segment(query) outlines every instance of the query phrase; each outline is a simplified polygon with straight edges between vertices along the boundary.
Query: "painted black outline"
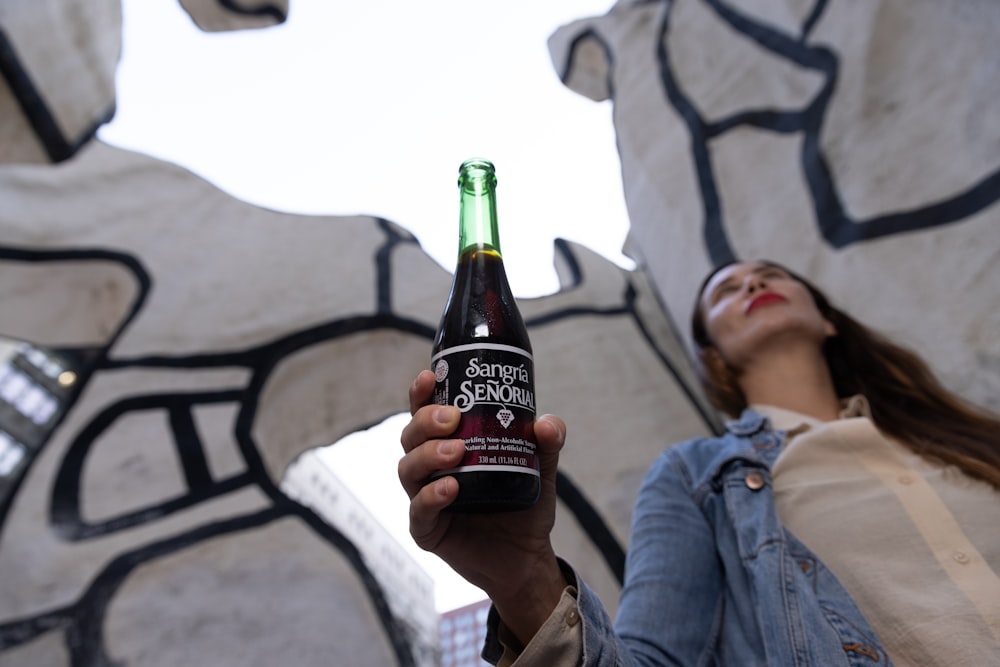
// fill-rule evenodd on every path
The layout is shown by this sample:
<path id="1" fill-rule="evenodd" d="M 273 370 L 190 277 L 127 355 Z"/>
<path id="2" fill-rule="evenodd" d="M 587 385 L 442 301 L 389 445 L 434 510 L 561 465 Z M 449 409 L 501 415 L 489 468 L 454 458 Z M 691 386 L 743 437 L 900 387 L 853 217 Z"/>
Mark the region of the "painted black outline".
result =
<path id="1" fill-rule="evenodd" d="M 277 24 L 284 23 L 287 19 L 287 13 L 280 7 L 265 2 L 256 7 L 249 7 L 243 6 L 235 0 L 218 0 L 219 6 L 225 10 L 235 14 L 254 17 L 271 17 Z"/>
<path id="2" fill-rule="evenodd" d="M 660 71 L 660 76 L 667 102 L 673 107 L 687 127 L 690 137 L 696 177 L 700 188 L 704 221 L 703 236 L 707 251 L 714 262 L 719 263 L 733 258 L 734 254 L 724 230 L 721 199 L 717 186 L 708 144 L 708 129 L 692 101 L 685 96 L 674 76 L 665 36 L 669 33 L 671 4 L 668 0 L 657 33 L 656 53 Z"/>
<path id="3" fill-rule="evenodd" d="M 93 525 L 83 522 L 79 509 L 79 475 L 88 450 L 100 433 L 127 409 L 170 406 L 176 432 L 192 435 L 183 414 L 204 400 L 209 402 L 245 397 L 245 389 L 217 392 L 177 393 L 127 398 L 96 416 L 82 439 L 80 433 L 62 461 L 56 477 L 68 487 L 56 482 L 52 488 L 51 517 L 55 531 L 71 539 L 82 539 L 129 527 L 188 507 L 198 500 L 229 492 L 252 483 L 265 492 L 276 508 L 289 502 L 295 511 L 351 561 L 380 619 L 387 640 L 402 667 L 415 665 L 411 648 L 394 615 L 389 610 L 382 589 L 357 553 L 357 548 L 315 514 L 287 498 L 270 479 L 250 435 L 252 412 L 240 409 L 237 427 L 237 444 L 248 466 L 247 472 L 195 490 L 183 496 Z M 0 246 L 0 260 L 9 259 L 17 261 L 118 260 L 133 270 L 139 284 L 138 296 L 124 320 L 102 348 L 94 364 L 76 386 L 80 392 L 94 372 L 119 368 L 146 367 L 194 368 L 244 366 L 254 370 L 273 367 L 286 354 L 319 339 L 388 327 L 432 339 L 434 329 L 421 323 L 384 314 L 371 317 L 348 318 L 295 333 L 242 352 L 173 357 L 155 355 L 137 359 L 110 359 L 107 353 L 143 304 L 152 282 L 139 261 L 128 255 L 102 250 L 38 250 Z M 0 648 L 15 646 L 36 636 L 26 629 L 40 631 L 58 625 L 67 625 L 67 646 L 74 665 L 104 664 L 106 654 L 100 632 L 104 617 L 92 614 L 94 603 L 89 599 L 101 593 L 95 581 L 74 605 L 0 626 Z M 388 240 L 377 252 L 376 262 L 380 286 L 376 307 L 388 304 L 391 250 L 400 243 L 417 243 L 390 229 L 387 223 L 380 225 Z M 189 463 L 205 456 L 186 451 L 201 447 L 201 442 L 190 442 L 177 445 L 183 459 Z M 130 557 L 157 556 L 144 547 L 131 553 Z M 8 495 L 7 510 L 28 470 Z M 189 470 L 186 474 L 189 479 L 202 477 Z M 88 622 L 98 629 L 80 630 Z M 240 421 L 250 415 L 249 423 Z M 92 644 L 96 636 L 100 645 Z"/>
<path id="4" fill-rule="evenodd" d="M 728 25 L 757 43 L 765 50 L 802 68 L 820 72 L 824 78 L 824 84 L 818 94 L 801 114 L 803 143 L 800 161 L 808 184 L 821 234 L 832 247 L 839 249 L 858 242 L 960 222 L 1000 200 L 1000 167 L 986 175 L 978 182 L 951 197 L 908 210 L 884 214 L 866 219 L 854 219 L 847 213 L 836 186 L 834 176 L 823 153 L 820 139 L 823 125 L 835 90 L 840 60 L 832 50 L 818 46 L 805 46 L 803 38 L 786 35 L 762 22 L 757 22 L 721 0 L 704 0 Z M 821 17 L 826 5 L 825 0 L 818 0 L 804 28 L 811 30 Z"/>
<path id="5" fill-rule="evenodd" d="M 737 259 L 725 230 L 725 218 L 709 146 L 710 141 L 737 127 L 750 126 L 778 133 L 803 133 L 801 167 L 806 178 L 818 226 L 824 239 L 835 249 L 887 235 L 908 232 L 960 221 L 1000 200 L 1000 169 L 953 197 L 918 208 L 858 221 L 849 218 L 840 199 L 833 176 L 821 148 L 820 137 L 825 116 L 835 90 L 839 65 L 837 54 L 825 47 L 808 45 L 807 40 L 827 9 L 828 0 L 817 0 L 803 22 L 799 35 L 792 37 L 744 15 L 721 0 L 702 0 L 733 30 L 748 37 L 763 49 L 804 69 L 816 71 L 823 76 L 823 84 L 815 97 L 802 110 L 746 109 L 714 122 L 705 120 L 692 100 L 686 96 L 675 76 L 667 47 L 672 0 L 651 0 L 642 4 L 660 3 L 664 9 L 657 31 L 656 55 L 663 94 L 688 129 L 703 213 L 703 241 L 710 260 L 716 265 Z M 623 554 L 595 509 L 573 488 L 568 478 L 563 483 L 567 503 L 601 551 L 610 569 L 620 577 L 618 566 Z M 564 85 L 571 79 L 575 50 L 586 40 L 595 41 L 604 49 L 609 68 L 607 87 L 613 100 L 614 50 L 595 27 L 589 27 L 575 36 L 569 47 L 570 53 L 559 76 Z M 717 416 L 703 414 L 706 424 L 717 434 L 722 429 Z M 678 384 L 686 391 L 691 390 L 665 358 L 664 360 Z M 663 307 L 675 335 L 677 330 L 669 310 Z M 701 401 L 693 400 L 689 392 L 689 400 L 701 411 Z"/>
<path id="6" fill-rule="evenodd" d="M 221 391 L 165 394 L 150 394 L 130 397 L 109 405 L 82 428 L 67 449 L 54 480 L 49 507 L 49 521 L 55 532 L 67 541 L 80 541 L 102 536 L 165 517 L 205 501 L 245 487 L 253 481 L 247 474 L 239 474 L 219 481 L 211 480 L 202 443 L 195 429 L 191 413 L 196 406 L 238 401 L 243 395 L 242 390 L 219 390 Z M 121 417 L 133 412 L 162 411 L 167 413 L 171 424 L 181 424 L 181 431 L 174 430 L 174 442 L 188 486 L 187 493 L 151 506 L 131 511 L 94 523 L 88 523 L 81 515 L 81 485 L 86 459 L 97 439 Z"/>
<path id="7" fill-rule="evenodd" d="M 624 581 L 626 550 L 613 533 L 599 512 L 580 489 L 564 471 L 560 470 L 557 473 L 556 486 L 557 496 L 571 512 L 579 525 L 601 555 L 608 568 L 621 587 Z"/>
<path id="8" fill-rule="evenodd" d="M 52 427 L 53 432 L 59 426 L 95 371 L 105 363 L 107 352 L 137 315 L 148 297 L 152 284 L 152 279 L 142 263 L 136 258 L 128 254 L 100 248 L 82 248 L 78 249 L 58 248 L 40 250 L 21 247 L 0 245 L 0 262 L 8 261 L 31 263 L 60 262 L 64 261 L 81 262 L 91 261 L 108 263 L 119 266 L 131 274 L 136 283 L 136 298 L 103 345 L 83 350 L 75 348 L 62 348 L 53 350 L 82 361 L 76 369 L 77 382 L 73 391 L 69 394 L 67 407 L 63 414 Z M 13 481 L 9 494 L 0 500 L 0 534 L 3 530 L 11 505 L 44 444 L 38 452 L 32 452 L 20 477 Z"/>
<path id="9" fill-rule="evenodd" d="M 599 31 L 593 28 L 587 28 L 575 36 L 571 41 L 567 50 L 567 57 L 562 70 L 558 75 L 561 82 L 568 87 L 569 78 L 572 74 L 576 51 L 585 41 L 592 41 L 598 45 L 604 53 L 608 65 L 608 69 L 604 84 L 609 92 L 608 98 L 614 99 L 614 78 L 613 74 L 615 65 L 614 51 L 612 47 Z"/>
<path id="10" fill-rule="evenodd" d="M 197 369 L 235 367 L 250 370 L 248 386 L 197 392 L 178 392 L 130 396 L 106 407 L 79 431 L 64 456 L 52 493 L 51 522 L 60 535 L 71 540 L 85 539 L 119 530 L 181 510 L 205 499 L 253 485 L 269 498 L 273 506 L 250 518 L 240 517 L 197 527 L 182 535 L 119 555 L 72 605 L 0 626 L 0 648 L 15 646 L 54 629 L 63 629 L 74 665 L 108 664 L 102 636 L 105 610 L 122 580 L 137 566 L 217 531 L 242 530 L 259 521 L 268 521 L 296 513 L 351 561 L 367 590 L 401 666 L 413 665 L 412 651 L 387 606 L 382 589 L 356 553 L 356 547 L 314 513 L 288 498 L 271 479 L 252 435 L 259 397 L 271 373 L 291 354 L 315 344 L 366 331 L 390 329 L 432 341 L 435 331 L 430 325 L 391 314 L 392 253 L 400 243 L 417 243 L 397 231 L 386 221 L 378 222 L 387 239 L 376 251 L 378 290 L 374 305 L 376 315 L 348 317 L 303 329 L 247 349 L 179 356 L 149 355 L 132 358 L 112 358 L 106 353 L 113 341 L 104 348 L 94 370 L 133 368 Z M 146 507 L 93 524 L 84 523 L 79 511 L 79 474 L 91 446 L 118 417 L 132 410 L 163 410 L 169 413 L 180 457 L 185 466 L 188 493 L 151 507 Z M 190 414 L 198 405 L 231 401 L 238 406 L 234 429 L 235 442 L 246 464 L 246 471 L 218 482 L 207 477 L 201 443 Z M 601 516 L 565 474 L 556 491 L 620 581 L 625 548 L 618 544 Z M 630 316 L 663 363 L 679 381 L 680 375 L 645 331 L 635 305 L 636 289 L 626 277 L 621 306 L 603 309 L 569 308 L 541 315 L 528 323 L 531 328 L 582 315 Z M 0 248 L 0 258 L 86 259 L 90 251 L 31 253 Z M 581 265 L 567 243 L 561 240 L 555 244 L 577 287 L 585 281 Z M 151 284 L 147 277 L 136 303 L 113 338 L 118 337 L 137 312 Z"/>
<path id="11" fill-rule="evenodd" d="M 641 4 L 657 2 L 663 6 L 663 13 L 656 31 L 655 55 L 663 94 L 667 103 L 678 115 L 688 131 L 693 164 L 702 206 L 704 246 L 709 260 L 715 265 L 738 259 L 725 228 L 726 218 L 709 147 L 710 141 L 738 127 L 747 126 L 784 134 L 803 134 L 799 165 L 806 182 L 817 226 L 823 239 L 835 249 L 885 236 L 918 231 L 960 222 L 1000 201 L 1000 167 L 952 196 L 920 206 L 861 219 L 852 218 L 847 212 L 836 185 L 835 177 L 822 150 L 820 139 L 825 118 L 834 94 L 839 70 L 839 58 L 835 52 L 823 46 L 807 44 L 808 39 L 828 8 L 828 0 L 816 0 L 801 26 L 799 34 L 791 35 L 746 15 L 723 0 L 702 0 L 729 28 L 753 41 L 762 49 L 802 69 L 818 72 L 824 82 L 815 97 L 800 110 L 747 109 L 713 122 L 707 121 L 692 100 L 685 94 L 676 78 L 667 46 L 670 29 L 671 0 L 652 0 Z M 571 43 L 571 53 L 583 40 L 592 39 L 601 44 L 613 69 L 613 50 L 595 27 L 582 30 Z M 560 73 L 560 79 L 566 84 L 572 75 L 572 52 Z M 613 99 L 615 89 L 609 84 Z"/>
<path id="12" fill-rule="evenodd" d="M 161 557 L 172 555 L 206 540 L 259 527 L 277 520 L 293 517 L 299 518 L 336 549 L 349 561 L 365 588 L 380 620 L 388 625 L 385 630 L 391 633 L 391 644 L 396 651 L 400 667 L 416 667 L 409 648 L 402 638 L 404 634 L 389 610 L 381 588 L 368 569 L 355 545 L 342 534 L 309 509 L 285 497 L 278 497 L 274 506 L 256 512 L 200 525 L 175 536 L 165 538 L 117 556 L 93 579 L 87 589 L 74 604 L 28 618 L 0 624 L 0 652 L 32 640 L 50 631 L 62 630 L 72 667 L 111 667 L 115 665 L 107 654 L 103 631 L 107 610 L 118 591 L 131 573 L 139 567 Z"/>
<path id="13" fill-rule="evenodd" d="M 376 224 L 386 237 L 386 242 L 376 251 L 376 259 L 377 295 L 376 312 L 380 314 L 388 314 L 392 312 L 392 254 L 401 244 L 414 245 L 419 247 L 419 243 L 415 237 L 393 225 L 390 221 L 383 218 L 376 218 Z"/>
<path id="14" fill-rule="evenodd" d="M 434 332 L 431 327 L 415 321 L 388 315 L 375 315 L 346 318 L 301 330 L 243 352 L 204 356 L 210 367 L 231 366 L 236 358 L 252 372 L 247 387 L 209 392 L 181 393 L 177 392 L 129 397 L 110 406 L 100 413 L 82 430 L 65 455 L 53 487 L 51 520 L 58 533 L 68 539 L 85 539 L 134 526 L 191 507 L 202 501 L 252 485 L 263 492 L 276 507 L 289 503 L 297 507 L 272 480 L 252 434 L 259 397 L 272 371 L 293 354 L 308 347 L 365 331 L 392 329 L 431 340 Z M 100 435 L 121 415 L 133 410 L 165 409 L 174 414 L 187 414 L 197 406 L 231 400 L 238 405 L 234 434 L 237 446 L 248 469 L 244 473 L 198 488 L 192 488 L 182 496 L 94 524 L 84 523 L 80 511 L 79 480 L 87 454 Z M 412 651 L 384 599 L 384 592 L 360 557 L 356 560 L 343 550 L 340 531 L 320 532 L 325 536 L 333 534 L 338 537 L 330 543 L 352 561 L 356 573 L 365 585 L 370 599 L 380 618 L 388 642 L 402 667 L 414 665 Z M 155 356 L 125 361 L 109 361 L 109 367 L 200 368 L 196 360 L 184 357 Z M 200 441 L 178 444 L 178 450 L 201 448 Z M 328 525 L 321 519 L 303 515 L 315 529 L 317 523 Z"/>
<path id="15" fill-rule="evenodd" d="M 57 120 L 19 58 L 13 44 L 4 30 L 0 29 L 0 74 L 6 81 L 23 114 L 50 161 L 56 164 L 73 156 L 84 145 L 95 137 L 100 126 L 110 121 L 115 116 L 116 106 L 114 99 L 106 111 L 96 118 L 92 125 L 82 131 L 71 141 L 65 135 L 60 128 Z"/>
<path id="16" fill-rule="evenodd" d="M 828 0 L 817 0 L 809 14 L 804 21 L 800 33 L 800 39 L 803 43 L 809 37 L 815 27 L 818 23 L 826 9 Z"/>
<path id="17" fill-rule="evenodd" d="M 628 279 L 622 297 L 622 305 L 606 309 L 574 307 L 548 313 L 526 320 L 525 324 L 529 330 L 576 316 L 617 316 L 628 315 L 648 345 L 702 418 L 708 429 L 716 433 L 721 433 L 721 426 L 717 415 L 707 409 L 697 397 L 697 391 L 688 385 L 680 372 L 656 343 L 644 325 L 636 305 L 638 293 L 634 285 Z M 559 471 L 557 475 L 557 495 L 571 513 L 602 556 L 607 566 L 620 585 L 624 583 L 624 566 L 626 550 L 618 541 L 598 510 L 565 472 Z M 566 241 L 558 238 L 554 246 L 572 272 L 575 286 L 582 284 L 584 278 L 581 266 Z M 658 297 L 656 303 L 666 319 L 673 335 L 677 336 L 676 324 Z"/>

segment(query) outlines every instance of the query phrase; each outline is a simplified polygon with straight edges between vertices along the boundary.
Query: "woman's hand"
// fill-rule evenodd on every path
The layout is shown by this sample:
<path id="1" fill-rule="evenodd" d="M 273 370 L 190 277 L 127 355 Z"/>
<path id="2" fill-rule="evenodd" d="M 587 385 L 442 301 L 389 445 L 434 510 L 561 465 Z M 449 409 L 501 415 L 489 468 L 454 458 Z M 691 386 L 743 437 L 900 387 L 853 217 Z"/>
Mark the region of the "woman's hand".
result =
<path id="1" fill-rule="evenodd" d="M 458 466 L 464 453 L 464 442 L 447 437 L 458 428 L 460 413 L 455 406 L 428 405 L 435 383 L 434 374 L 425 370 L 418 375 L 409 391 L 411 420 L 403 429 L 401 439 L 404 452 L 398 468 L 400 481 L 410 500 L 410 533 L 419 546 L 438 555 L 466 580 L 484 590 L 493 601 L 504 622 L 525 645 L 556 605 L 566 584 L 550 542 L 550 533 L 554 524 L 556 501 L 556 475 L 559 453 L 564 443 L 566 428 L 562 419 L 549 415 L 541 416 L 535 423 L 541 479 L 540 499 L 532 508 L 520 511 L 488 514 L 456 514 L 442 511 L 458 496 L 458 482 L 454 477 L 446 476 L 424 485 L 433 472 Z"/>

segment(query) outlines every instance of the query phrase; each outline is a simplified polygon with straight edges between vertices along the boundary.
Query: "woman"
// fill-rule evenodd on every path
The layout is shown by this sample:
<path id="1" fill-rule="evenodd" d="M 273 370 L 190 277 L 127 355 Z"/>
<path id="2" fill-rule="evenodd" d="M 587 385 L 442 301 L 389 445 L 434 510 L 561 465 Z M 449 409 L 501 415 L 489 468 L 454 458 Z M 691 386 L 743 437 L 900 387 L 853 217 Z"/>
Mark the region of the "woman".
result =
<path id="1" fill-rule="evenodd" d="M 458 491 L 453 477 L 421 485 L 433 471 L 453 467 L 462 455 L 462 442 L 448 439 L 459 421 L 455 408 L 427 405 L 434 375 L 423 371 L 410 388 L 412 419 L 403 432 L 399 477 L 411 500 L 411 534 L 420 546 L 437 554 L 492 598 L 491 629 L 484 655 L 498 664 L 539 665 L 886 665 L 982 665 L 1000 664 L 1000 420 L 971 408 L 941 387 L 917 356 L 879 337 L 833 306 L 818 290 L 786 269 L 767 262 L 743 262 L 720 267 L 703 283 L 693 317 L 693 335 L 708 394 L 720 409 L 735 417 L 723 436 L 686 442 L 667 449 L 655 462 L 641 488 L 634 513 L 625 579 L 614 629 L 595 595 L 554 552 L 549 537 L 554 519 L 556 466 L 567 428 L 556 416 L 541 416 L 536 423 L 544 488 L 537 507 L 511 515 L 467 516 L 441 513 Z"/>

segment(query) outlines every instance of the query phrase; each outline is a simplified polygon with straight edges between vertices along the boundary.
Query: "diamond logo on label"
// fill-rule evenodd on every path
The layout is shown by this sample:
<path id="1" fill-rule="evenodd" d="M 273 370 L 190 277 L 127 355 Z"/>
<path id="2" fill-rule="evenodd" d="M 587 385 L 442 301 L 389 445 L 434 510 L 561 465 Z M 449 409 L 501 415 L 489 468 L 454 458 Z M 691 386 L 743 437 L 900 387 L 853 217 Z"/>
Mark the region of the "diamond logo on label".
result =
<path id="1" fill-rule="evenodd" d="M 508 408 L 504 407 L 499 410 L 497 414 L 497 418 L 506 429 L 514 419 L 514 415 Z"/>

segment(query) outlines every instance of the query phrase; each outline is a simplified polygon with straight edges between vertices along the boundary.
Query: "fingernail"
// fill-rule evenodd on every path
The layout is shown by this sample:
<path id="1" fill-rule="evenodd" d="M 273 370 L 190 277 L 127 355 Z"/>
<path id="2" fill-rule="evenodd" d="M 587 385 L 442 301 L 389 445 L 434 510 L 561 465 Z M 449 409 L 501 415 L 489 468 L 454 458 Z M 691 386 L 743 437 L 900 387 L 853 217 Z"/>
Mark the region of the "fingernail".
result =
<path id="1" fill-rule="evenodd" d="M 438 449 L 440 455 L 449 456 L 454 453 L 455 449 L 455 443 L 452 441 L 444 441 L 438 444 Z"/>
<path id="2" fill-rule="evenodd" d="M 435 420 L 439 423 L 445 424 L 451 421 L 452 417 L 452 410 L 447 407 L 442 407 L 436 411 L 435 416 Z"/>

